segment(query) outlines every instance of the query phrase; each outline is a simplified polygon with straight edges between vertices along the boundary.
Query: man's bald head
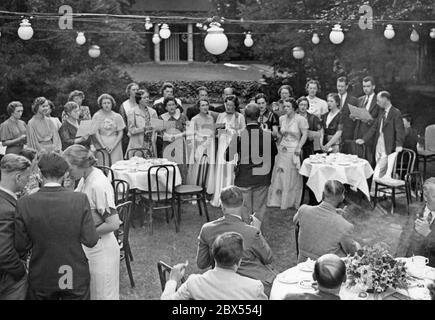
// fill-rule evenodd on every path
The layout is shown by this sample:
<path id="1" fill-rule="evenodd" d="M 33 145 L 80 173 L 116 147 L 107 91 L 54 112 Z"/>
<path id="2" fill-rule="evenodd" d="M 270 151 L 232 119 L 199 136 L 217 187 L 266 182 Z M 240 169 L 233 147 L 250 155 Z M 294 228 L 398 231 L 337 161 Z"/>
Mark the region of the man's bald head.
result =
<path id="1" fill-rule="evenodd" d="M 255 103 L 249 103 L 245 108 L 245 117 L 247 121 L 257 121 L 258 118 L 260 114 L 260 110 L 257 104 Z"/>
<path id="2" fill-rule="evenodd" d="M 335 289 L 340 287 L 342 283 L 346 281 L 346 267 L 344 263 L 337 255 L 331 254 L 326 254 L 317 259 L 315 264 L 313 276 L 314 280 L 318 283 L 319 287 L 322 287 L 328 289 Z"/>

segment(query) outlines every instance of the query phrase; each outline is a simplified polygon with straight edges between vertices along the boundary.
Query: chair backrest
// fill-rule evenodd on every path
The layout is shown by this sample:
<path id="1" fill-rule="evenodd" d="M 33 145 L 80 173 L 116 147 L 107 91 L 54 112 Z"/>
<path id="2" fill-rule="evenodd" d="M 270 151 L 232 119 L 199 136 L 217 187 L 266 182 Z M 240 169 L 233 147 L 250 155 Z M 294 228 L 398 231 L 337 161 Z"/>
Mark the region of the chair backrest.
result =
<path id="1" fill-rule="evenodd" d="M 434 124 L 426 127 L 425 132 L 425 150 L 431 151 L 435 152 L 435 124 Z"/>
<path id="2" fill-rule="evenodd" d="M 115 178 L 113 170 L 110 167 L 97 165 L 95 167 L 99 169 L 108 177 L 111 182 L 114 181 Z"/>
<path id="3" fill-rule="evenodd" d="M 114 190 L 115 198 L 115 203 L 116 205 L 122 203 L 127 202 L 129 197 L 129 193 L 130 187 L 128 182 L 124 180 L 120 179 L 115 179 L 111 182 Z"/>
<path id="4" fill-rule="evenodd" d="M 208 157 L 207 154 L 203 154 L 200 160 L 199 165 L 197 176 L 196 184 L 204 189 L 205 189 L 206 185 L 209 167 Z"/>
<path id="5" fill-rule="evenodd" d="M 115 234 L 118 239 L 119 242 L 120 240 L 119 238 L 122 234 L 122 243 L 124 244 L 122 248 L 126 248 L 129 240 L 130 220 L 131 209 L 132 203 L 131 201 L 126 201 L 128 202 L 121 203 L 116 206 L 116 209 L 118 213 L 120 219 L 122 223 L 121 223 L 120 227 L 115 233 Z"/>
<path id="6" fill-rule="evenodd" d="M 147 150 L 144 148 L 132 148 L 127 151 L 126 157 L 125 159 L 127 160 L 134 156 L 139 157 L 145 158 L 146 153 L 147 155 Z"/>
<path id="7" fill-rule="evenodd" d="M 299 256 L 299 241 L 298 243 L 299 237 L 299 229 L 300 227 L 298 221 L 295 225 L 295 231 L 294 229 L 295 234 L 295 238 L 296 254 L 297 259 Z"/>
<path id="8" fill-rule="evenodd" d="M 403 148 L 402 152 L 398 154 L 394 165 L 393 172 L 396 176 L 396 179 L 405 180 L 406 176 L 413 171 L 414 166 L 416 157 L 416 155 L 414 151 L 406 148 Z"/>
<path id="9" fill-rule="evenodd" d="M 95 151 L 95 155 L 98 159 L 98 155 L 102 155 L 101 156 L 103 162 L 102 165 L 105 166 L 111 167 L 112 165 L 111 155 L 106 151 L 108 150 L 102 149 L 98 149 Z"/>
<path id="10" fill-rule="evenodd" d="M 159 202 L 164 202 L 173 199 L 172 193 L 175 189 L 175 183 L 176 169 L 174 165 L 170 164 L 166 164 L 162 165 L 157 165 L 151 166 L 148 170 L 148 189 L 149 199 L 155 199 Z M 155 194 L 155 197 L 152 195 Z"/>
<path id="11" fill-rule="evenodd" d="M 172 268 L 171 266 L 162 261 L 160 261 L 157 263 L 157 267 L 159 275 L 160 282 L 161 284 L 162 292 L 164 291 L 165 285 L 169 277 L 170 271 L 171 273 Z M 186 279 L 184 275 L 181 280 L 181 283 L 184 283 Z"/>

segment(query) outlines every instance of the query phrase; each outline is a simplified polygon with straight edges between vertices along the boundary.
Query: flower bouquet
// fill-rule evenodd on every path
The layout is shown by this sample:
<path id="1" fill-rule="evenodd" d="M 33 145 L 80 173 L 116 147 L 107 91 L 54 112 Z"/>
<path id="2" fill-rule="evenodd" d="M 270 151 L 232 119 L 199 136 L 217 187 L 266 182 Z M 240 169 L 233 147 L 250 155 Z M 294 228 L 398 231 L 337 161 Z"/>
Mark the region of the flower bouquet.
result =
<path id="1" fill-rule="evenodd" d="M 392 257 L 384 246 L 380 244 L 376 244 L 375 246 L 371 247 L 366 246 L 359 250 L 352 256 L 346 260 L 346 269 L 349 287 L 358 286 L 364 288 L 366 292 L 380 293 L 385 292 L 389 287 L 396 288 L 402 288 L 406 289 L 408 286 L 405 262 L 397 261 Z"/>

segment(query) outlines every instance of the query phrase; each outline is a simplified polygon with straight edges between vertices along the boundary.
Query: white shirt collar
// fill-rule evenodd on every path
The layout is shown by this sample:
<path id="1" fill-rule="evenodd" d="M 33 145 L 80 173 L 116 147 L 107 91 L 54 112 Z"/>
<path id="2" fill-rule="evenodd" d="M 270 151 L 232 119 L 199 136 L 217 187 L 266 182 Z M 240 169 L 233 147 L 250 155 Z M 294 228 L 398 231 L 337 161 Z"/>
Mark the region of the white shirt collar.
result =
<path id="1" fill-rule="evenodd" d="M 0 186 L 0 190 L 1 190 L 10 195 L 16 200 L 18 199 L 17 195 L 13 192 L 4 188 Z"/>
<path id="2" fill-rule="evenodd" d="M 53 182 L 49 182 L 45 184 L 44 183 L 44 187 L 61 187 L 61 184 Z"/>
<path id="3" fill-rule="evenodd" d="M 168 112 L 165 113 L 161 115 L 161 116 L 164 121 L 168 121 L 170 119 L 171 115 L 170 116 Z M 179 119 L 181 115 L 181 111 L 177 108 L 175 114 L 174 116 L 173 114 L 173 119 L 174 117 L 177 121 Z"/>
<path id="4" fill-rule="evenodd" d="M 226 214 L 226 216 L 232 216 L 237 218 L 241 220 L 243 219 L 240 217 L 240 216 L 232 214 Z"/>

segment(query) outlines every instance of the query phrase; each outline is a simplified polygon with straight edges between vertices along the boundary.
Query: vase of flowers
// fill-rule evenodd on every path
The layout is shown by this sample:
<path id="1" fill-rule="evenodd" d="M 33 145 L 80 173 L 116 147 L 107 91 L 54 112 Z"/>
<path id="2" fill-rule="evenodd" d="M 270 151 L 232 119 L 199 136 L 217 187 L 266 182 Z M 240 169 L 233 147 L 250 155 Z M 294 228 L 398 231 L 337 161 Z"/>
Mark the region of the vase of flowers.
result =
<path id="1" fill-rule="evenodd" d="M 346 262 L 346 269 L 348 281 L 348 286 L 352 287 L 356 286 L 369 293 L 379 294 L 386 291 L 389 288 L 407 288 L 407 275 L 405 266 L 405 262 L 396 261 L 389 253 L 387 249 L 382 244 L 378 244 L 372 247 L 366 246 L 359 250 L 352 256 L 349 257 Z"/>

